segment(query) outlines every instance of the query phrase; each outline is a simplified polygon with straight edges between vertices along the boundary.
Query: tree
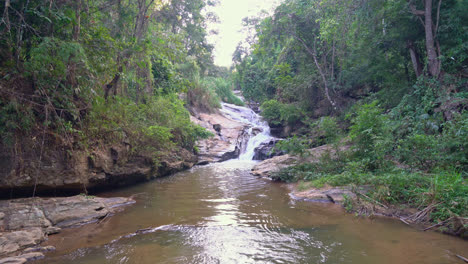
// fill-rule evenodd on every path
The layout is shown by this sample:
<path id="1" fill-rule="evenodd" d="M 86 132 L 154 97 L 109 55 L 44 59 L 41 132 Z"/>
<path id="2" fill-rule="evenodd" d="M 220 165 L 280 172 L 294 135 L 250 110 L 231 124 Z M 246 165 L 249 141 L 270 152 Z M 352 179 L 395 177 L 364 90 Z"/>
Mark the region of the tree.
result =
<path id="1" fill-rule="evenodd" d="M 439 41 L 436 38 L 439 25 L 440 13 L 440 9 L 442 0 L 438 0 L 435 23 L 433 17 L 433 0 L 422 0 L 423 4 L 424 10 L 418 10 L 411 0 L 409 4 L 412 13 L 416 16 L 418 16 L 419 20 L 424 27 L 425 37 L 425 44 L 426 48 L 427 58 L 428 71 L 430 75 L 437 78 L 439 76 L 441 68 L 441 63 L 440 58 L 441 54 Z M 418 62 L 413 60 L 413 64 Z M 415 65 L 414 67 L 418 68 L 419 66 Z M 420 18 L 420 17 L 424 17 L 424 20 Z"/>

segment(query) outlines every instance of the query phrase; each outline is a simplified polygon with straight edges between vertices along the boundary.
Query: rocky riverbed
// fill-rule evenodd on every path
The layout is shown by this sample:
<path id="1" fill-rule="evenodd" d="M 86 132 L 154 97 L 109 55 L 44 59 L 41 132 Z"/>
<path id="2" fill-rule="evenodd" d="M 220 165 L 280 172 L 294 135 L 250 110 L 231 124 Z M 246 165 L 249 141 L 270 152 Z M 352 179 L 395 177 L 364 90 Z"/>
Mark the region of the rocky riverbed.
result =
<path id="1" fill-rule="evenodd" d="M 42 247 L 38 245 L 47 239 L 48 235 L 59 233 L 64 228 L 69 228 L 91 223 L 97 224 L 113 214 L 123 209 L 125 205 L 133 204 L 135 201 L 131 198 L 116 197 L 114 198 L 103 198 L 78 195 L 78 196 L 55 198 L 26 198 L 0 201 L 0 264 L 11 264 L 22 263 L 44 257 L 44 252 L 55 250 L 52 246 Z"/>

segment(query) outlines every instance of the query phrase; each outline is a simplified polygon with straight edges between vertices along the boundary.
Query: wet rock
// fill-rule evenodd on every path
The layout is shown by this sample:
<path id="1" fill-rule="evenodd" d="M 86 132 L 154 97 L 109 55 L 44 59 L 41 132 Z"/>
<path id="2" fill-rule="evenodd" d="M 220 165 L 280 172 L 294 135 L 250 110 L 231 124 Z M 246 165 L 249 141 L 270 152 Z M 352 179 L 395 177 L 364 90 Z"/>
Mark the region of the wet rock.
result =
<path id="1" fill-rule="evenodd" d="M 198 164 L 204 164 L 223 161 L 238 157 L 246 139 L 248 126 L 241 122 L 233 120 L 220 113 L 213 113 L 209 114 L 205 113 L 199 113 L 198 117 L 191 116 L 191 121 L 203 127 L 212 132 L 214 136 L 208 139 L 202 140 L 197 143 L 198 151 Z"/>
<path id="2" fill-rule="evenodd" d="M 47 252 L 54 251 L 57 249 L 53 246 L 45 246 L 43 247 L 34 247 L 28 248 L 23 251 L 23 255 L 24 253 L 39 252 Z"/>
<path id="3" fill-rule="evenodd" d="M 17 257 L 21 259 L 26 259 L 27 262 L 30 261 L 36 260 L 44 258 L 44 254 L 40 252 L 29 252 L 31 253 L 22 254 Z"/>
<path id="4" fill-rule="evenodd" d="M 44 230 L 44 232 L 47 236 L 48 235 L 56 234 L 60 232 L 61 230 L 61 228 L 52 226 L 48 227 Z"/>
<path id="5" fill-rule="evenodd" d="M 213 124 L 213 129 L 217 132 L 219 132 L 217 133 L 221 132 L 221 125 L 219 124 Z"/>
<path id="6" fill-rule="evenodd" d="M 8 257 L 6 258 L 0 259 L 0 264 L 23 264 L 27 262 L 28 260 L 26 258 L 14 257 Z"/>
<path id="7" fill-rule="evenodd" d="M 350 186 L 345 186 L 333 187 L 327 186 L 323 188 L 311 188 L 307 190 L 303 191 L 299 191 L 295 188 L 293 188 L 291 195 L 294 199 L 298 199 L 310 201 L 327 202 L 340 203 L 341 205 L 344 201 L 345 197 L 348 197 L 352 199 L 356 199 L 356 192 L 364 194 L 368 192 L 372 188 L 369 186 L 362 186 L 358 187 L 353 190 Z"/>
<path id="8" fill-rule="evenodd" d="M 262 132 L 263 132 L 263 128 L 259 127 L 253 127 L 251 131 L 252 131 L 252 136 L 255 136 Z"/>
<path id="9" fill-rule="evenodd" d="M 254 149 L 254 153 L 255 153 L 253 157 L 254 160 L 265 160 L 271 158 L 275 156 L 284 155 L 285 153 L 281 151 L 272 151 L 277 142 L 281 140 L 279 139 L 273 139 L 269 141 L 262 143 L 256 148 Z"/>
<path id="10" fill-rule="evenodd" d="M 285 155 L 277 156 L 263 161 L 255 165 L 252 169 L 252 174 L 256 176 L 265 177 L 269 177 L 274 173 L 279 171 L 280 169 L 285 168 L 291 166 L 295 164 L 299 161 L 299 158 L 288 154 Z"/>

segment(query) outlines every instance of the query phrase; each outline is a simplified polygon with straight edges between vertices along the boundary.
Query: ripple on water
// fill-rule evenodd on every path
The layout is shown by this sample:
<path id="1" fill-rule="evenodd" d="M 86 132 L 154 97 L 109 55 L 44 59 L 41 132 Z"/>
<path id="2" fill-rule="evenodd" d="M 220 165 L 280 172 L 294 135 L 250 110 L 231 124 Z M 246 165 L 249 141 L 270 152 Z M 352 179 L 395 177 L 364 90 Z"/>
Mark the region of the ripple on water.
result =
<path id="1" fill-rule="evenodd" d="M 74 230 L 64 230 L 62 234 L 50 237 L 51 243 L 57 246 L 58 250 L 40 263 L 125 263 L 129 264 L 162 263 L 384 263 L 459 263 L 452 253 L 468 252 L 468 244 L 464 241 L 430 232 L 418 232 L 396 221 L 361 219 L 344 213 L 341 207 L 328 204 L 318 204 L 290 200 L 286 189 L 281 185 L 253 177 L 248 173 L 254 162 L 231 161 L 196 168 L 170 177 L 114 192 L 114 196 L 129 196 L 136 193 L 137 204 L 98 225 L 90 225 Z"/>

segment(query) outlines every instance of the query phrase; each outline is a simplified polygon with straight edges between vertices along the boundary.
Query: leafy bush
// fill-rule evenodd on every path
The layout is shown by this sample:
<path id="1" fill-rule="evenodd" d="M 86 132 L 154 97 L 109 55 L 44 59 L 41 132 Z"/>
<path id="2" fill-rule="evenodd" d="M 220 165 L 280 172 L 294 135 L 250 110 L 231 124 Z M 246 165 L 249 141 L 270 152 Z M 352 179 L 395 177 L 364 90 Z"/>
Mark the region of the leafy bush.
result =
<path id="1" fill-rule="evenodd" d="M 245 105 L 244 104 L 244 103 L 239 97 L 235 96 L 232 90 L 232 86 L 233 86 L 231 82 L 225 79 L 218 77 L 219 78 L 209 77 L 204 79 L 204 83 L 210 90 L 214 90 L 221 100 L 224 102 L 241 106 Z"/>
<path id="2" fill-rule="evenodd" d="M 210 113 L 214 111 L 214 109 L 221 107 L 220 103 L 220 99 L 216 92 L 208 87 L 199 79 L 195 79 L 189 84 L 187 94 L 187 103 L 191 106 L 202 111 Z"/>
<path id="3" fill-rule="evenodd" d="M 439 138 L 434 135 L 416 134 L 411 134 L 403 140 L 400 140 L 400 144 L 398 146 L 398 151 L 395 153 L 399 156 L 400 161 L 415 168 L 418 168 L 430 170 L 437 164 L 440 159 L 440 155 L 441 151 L 439 143 Z"/>
<path id="4" fill-rule="evenodd" d="M 69 115 L 69 119 L 73 121 L 79 119 L 79 113 L 78 108 L 83 107 L 82 102 L 76 98 L 84 98 L 90 93 L 90 74 L 86 56 L 83 49 L 80 44 L 73 42 L 68 42 L 53 38 L 45 37 L 39 45 L 31 50 L 31 56 L 25 64 L 25 74 L 33 79 L 36 89 L 35 93 L 42 99 L 39 103 L 45 105 L 50 105 L 56 108 L 65 109 L 65 112 Z"/>
<path id="5" fill-rule="evenodd" d="M 302 112 L 299 108 L 294 105 L 290 104 L 285 104 L 273 99 L 263 102 L 261 106 L 262 111 L 261 115 L 272 125 L 293 125 L 300 121 L 303 117 Z"/>
<path id="6" fill-rule="evenodd" d="M 342 135 L 342 132 L 337 123 L 336 118 L 328 116 L 325 116 L 314 122 L 309 125 L 311 132 L 314 137 L 314 145 L 319 146 L 325 144 L 335 143 Z"/>
<path id="7" fill-rule="evenodd" d="M 390 150 L 392 138 L 390 132 L 389 118 L 383 114 L 383 110 L 378 107 L 378 102 L 374 100 L 374 102 L 357 107 L 355 115 L 351 119 L 352 126 L 351 124 L 349 135 L 353 144 L 352 146 L 355 156 L 363 162 L 368 170 L 374 170 L 384 167 L 386 164 L 385 156 L 388 152 Z"/>
<path id="8" fill-rule="evenodd" d="M 458 169 L 468 175 L 468 110 L 462 113 L 455 116 L 453 120 L 447 121 L 444 125 L 444 130 L 441 138 L 443 146 L 444 154 L 442 157 L 438 156 L 443 160 L 445 167 L 454 167 Z"/>
<path id="9" fill-rule="evenodd" d="M 295 155 L 299 155 L 302 157 L 306 155 L 308 150 L 306 149 L 310 147 L 310 144 L 308 140 L 304 137 L 297 137 L 296 135 L 292 137 L 284 140 L 282 140 L 277 142 L 273 150 L 272 149 L 273 152 L 277 151 L 279 152 L 283 152 Z"/>
<path id="10" fill-rule="evenodd" d="M 164 97 L 154 97 L 145 104 L 136 104 L 132 101 L 124 98 L 117 97 L 113 100 L 107 101 L 100 97 L 96 97 L 92 110 L 89 114 L 86 123 L 87 129 L 85 133 L 88 141 L 96 140 L 106 142 L 119 142 L 126 138 L 130 139 L 135 151 L 157 152 L 157 151 L 170 149 L 176 145 L 192 150 L 197 139 L 211 136 L 212 134 L 201 127 L 190 122 L 190 117 L 188 112 L 184 107 L 182 102 L 174 96 L 168 96 Z"/>
<path id="11" fill-rule="evenodd" d="M 22 132 L 29 133 L 33 127 L 36 121 L 33 112 L 31 108 L 24 105 L 20 104 L 16 101 L 4 102 L 0 97 L 0 140 L 4 145 L 11 146 L 14 142 L 15 135 L 20 135 Z"/>

